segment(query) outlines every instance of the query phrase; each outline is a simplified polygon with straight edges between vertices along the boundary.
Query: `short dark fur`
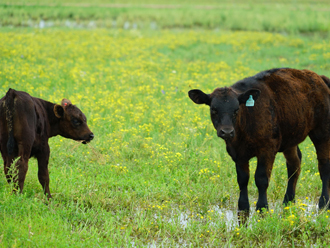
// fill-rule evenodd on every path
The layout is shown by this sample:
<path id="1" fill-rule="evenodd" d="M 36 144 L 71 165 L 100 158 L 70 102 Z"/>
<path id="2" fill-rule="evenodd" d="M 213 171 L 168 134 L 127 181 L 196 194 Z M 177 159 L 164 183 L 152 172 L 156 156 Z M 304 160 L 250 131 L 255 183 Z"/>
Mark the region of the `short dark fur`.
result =
<path id="1" fill-rule="evenodd" d="M 87 125 L 85 115 L 74 105 L 67 99 L 62 99 L 62 105 L 57 105 L 41 99 L 33 97 L 24 92 L 9 89 L 5 96 L 0 101 L 0 149 L 2 157 L 4 161 L 4 169 L 8 182 L 15 181 L 19 183 L 17 185 L 22 193 L 25 178 L 28 168 L 28 159 L 32 156 L 36 157 L 38 161 L 38 177 L 45 193 L 50 199 L 48 163 L 50 151 L 48 143 L 48 139 L 59 134 L 64 137 L 82 141 L 86 143 L 92 140 L 94 136 Z M 15 166 L 18 171 L 17 177 L 12 178 L 9 170 L 15 158 L 19 158 Z M 72 124 L 73 119 L 74 121 L 76 125 Z"/>
<path id="2" fill-rule="evenodd" d="M 330 81 L 328 77 L 318 75 L 312 71 L 283 68 L 261 72 L 254 76 L 242 80 L 227 88 L 215 89 L 213 93 L 207 95 L 199 90 L 190 90 L 189 97 L 197 104 L 206 104 L 210 106 L 212 121 L 219 137 L 225 139 L 227 151 L 232 158 L 236 165 L 237 176 L 240 192 L 238 203 L 239 210 L 248 212 L 250 208 L 247 187 L 250 175 L 249 168 L 249 160 L 253 157 L 257 157 L 257 166 L 255 174 L 255 180 L 259 193 L 256 209 L 268 208 L 267 195 L 267 190 L 276 153 L 282 151 L 287 161 L 288 183 L 284 199 L 285 204 L 294 200 L 297 181 L 301 170 L 301 153 L 298 146 L 308 135 L 314 144 L 317 154 L 319 170 L 322 183 L 322 191 L 318 206 L 323 209 L 329 202 L 330 166 L 329 160 L 330 154 Z M 250 94 L 254 97 L 255 103 L 254 107 L 246 107 L 245 103 Z M 207 99 L 203 102 L 199 99 Z"/>
<path id="3" fill-rule="evenodd" d="M 14 137 L 13 134 L 13 118 L 14 112 L 13 114 L 14 108 L 14 97 L 12 93 L 13 93 L 12 91 L 8 91 L 5 103 L 6 119 L 7 120 L 8 134 L 9 138 L 8 139 L 7 146 L 8 154 L 11 155 L 14 153 L 15 143 Z"/>

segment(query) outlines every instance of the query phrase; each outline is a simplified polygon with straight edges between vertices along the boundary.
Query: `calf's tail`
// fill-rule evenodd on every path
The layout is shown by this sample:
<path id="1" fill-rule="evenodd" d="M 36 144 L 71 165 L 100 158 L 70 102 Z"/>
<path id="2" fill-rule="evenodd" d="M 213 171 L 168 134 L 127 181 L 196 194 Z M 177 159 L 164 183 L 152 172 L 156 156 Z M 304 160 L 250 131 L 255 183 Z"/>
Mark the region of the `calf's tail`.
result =
<path id="1" fill-rule="evenodd" d="M 13 89 L 9 89 L 7 93 L 6 92 L 5 100 L 6 118 L 8 130 L 8 134 L 7 149 L 9 155 L 11 155 L 14 153 L 14 149 L 16 142 L 14 138 L 13 129 L 13 122 L 14 108 L 14 104 L 15 92 Z"/>

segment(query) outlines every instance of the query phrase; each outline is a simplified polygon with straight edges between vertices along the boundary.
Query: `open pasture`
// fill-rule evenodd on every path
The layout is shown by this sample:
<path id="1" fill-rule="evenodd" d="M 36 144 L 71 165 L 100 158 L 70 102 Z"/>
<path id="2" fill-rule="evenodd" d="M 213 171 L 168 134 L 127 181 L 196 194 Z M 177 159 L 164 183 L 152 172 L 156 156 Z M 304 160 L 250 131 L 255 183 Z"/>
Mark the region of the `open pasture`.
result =
<path id="1" fill-rule="evenodd" d="M 301 177 L 298 182 L 295 205 L 285 207 L 281 206 L 287 182 L 287 173 L 283 157 L 280 153 L 276 159 L 268 192 L 270 210 L 262 219 L 260 215 L 253 214 L 247 227 L 238 227 L 236 216 L 238 193 L 235 166 L 226 152 L 224 142 L 217 137 L 210 120 L 208 108 L 195 106 L 186 95 L 189 89 L 200 88 L 208 92 L 219 86 L 229 86 L 238 80 L 263 70 L 278 67 L 306 68 L 329 77 L 330 61 L 330 43 L 317 37 L 288 36 L 263 32 L 177 31 L 108 30 L 104 29 L 87 30 L 49 29 L 40 30 L 28 29 L 1 29 L 0 34 L 0 92 L 1 98 L 10 87 L 59 104 L 62 98 L 68 98 L 85 113 L 90 128 L 95 135 L 95 139 L 85 146 L 74 141 L 59 137 L 50 139 L 51 152 L 50 163 L 50 186 L 53 196 L 52 202 L 47 203 L 37 178 L 37 167 L 35 159 L 31 159 L 23 195 L 13 195 L 3 173 L 0 179 L 0 247 L 173 247 L 177 246 L 240 247 L 319 246 L 329 243 L 329 212 L 318 212 L 316 204 L 321 191 L 321 182 L 317 168 L 315 152 L 309 139 L 300 146 L 303 156 Z M 252 176 L 249 183 L 250 201 L 252 208 L 257 197 L 257 190 Z M 251 174 L 255 171 L 256 163 L 254 159 L 250 164 Z"/>
<path id="2" fill-rule="evenodd" d="M 234 30 L 263 31 L 289 33 L 289 34 L 319 32 L 326 33 L 330 32 L 329 4 L 327 0 L 273 0 L 269 1 L 257 0 L 207 0 L 203 1 L 197 0 L 159 0 L 155 1 L 149 0 L 140 1 L 132 0 L 98 0 L 92 1 L 84 0 L 80 1 L 76 0 L 67 1 L 61 0 L 37 0 L 33 1 L 19 0 L 0 0 L 0 26 L 22 27 L 33 27 L 44 26 L 51 27 L 100 28 L 148 29 L 179 28 L 190 28 Z"/>

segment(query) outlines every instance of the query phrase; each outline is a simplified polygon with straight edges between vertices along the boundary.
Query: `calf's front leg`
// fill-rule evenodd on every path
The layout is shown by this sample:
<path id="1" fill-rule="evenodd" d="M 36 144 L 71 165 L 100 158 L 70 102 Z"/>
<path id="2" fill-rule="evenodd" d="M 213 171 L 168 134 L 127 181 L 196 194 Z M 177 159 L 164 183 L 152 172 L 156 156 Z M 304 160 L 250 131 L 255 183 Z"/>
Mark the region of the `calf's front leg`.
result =
<path id="1" fill-rule="evenodd" d="M 248 190 L 247 188 L 250 175 L 249 170 L 249 165 L 248 161 L 244 161 L 246 162 L 236 162 L 237 181 L 239 186 L 240 192 L 238 203 L 238 210 L 246 212 L 247 216 L 249 213 L 250 207 L 249 203 L 248 194 Z"/>
<path id="2" fill-rule="evenodd" d="M 273 163 L 275 159 L 275 154 L 269 155 L 271 154 L 268 154 L 260 156 L 258 158 L 257 166 L 255 174 L 255 182 L 258 189 L 259 194 L 256 209 L 260 211 L 264 208 L 268 209 L 267 193 L 267 189 L 269 185 L 269 182 L 273 165 Z"/>
<path id="3" fill-rule="evenodd" d="M 38 162 L 38 177 L 39 181 L 43 188 L 44 193 L 47 197 L 48 199 L 51 198 L 51 195 L 49 187 L 49 177 L 48 164 L 49 160 L 50 150 L 49 146 L 47 145 L 42 152 L 38 153 L 37 157 L 36 155 Z"/>

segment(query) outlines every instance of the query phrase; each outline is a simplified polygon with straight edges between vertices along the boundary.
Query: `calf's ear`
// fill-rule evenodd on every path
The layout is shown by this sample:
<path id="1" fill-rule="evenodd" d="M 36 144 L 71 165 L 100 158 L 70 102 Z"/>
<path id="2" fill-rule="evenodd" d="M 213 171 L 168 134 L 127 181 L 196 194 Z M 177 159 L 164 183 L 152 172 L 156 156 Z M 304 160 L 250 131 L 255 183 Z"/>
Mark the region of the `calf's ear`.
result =
<path id="1" fill-rule="evenodd" d="M 194 90 L 190 90 L 188 93 L 189 96 L 192 101 L 197 104 L 203 104 L 210 105 L 211 101 L 211 99 L 209 94 L 206 94 L 200 90 L 196 89 L 192 89 Z"/>
<path id="2" fill-rule="evenodd" d="M 254 101 L 256 101 L 260 95 L 260 90 L 258 89 L 251 89 L 239 95 L 238 98 L 239 104 L 245 104 L 248 99 L 249 99 L 250 95 L 251 95 Z"/>
<path id="3" fill-rule="evenodd" d="M 64 115 L 64 108 L 60 105 L 56 104 L 54 107 L 54 113 L 57 118 L 62 118 Z"/>
<path id="4" fill-rule="evenodd" d="M 61 105 L 64 107 L 65 106 L 72 104 L 70 100 L 66 99 L 62 99 Z"/>

